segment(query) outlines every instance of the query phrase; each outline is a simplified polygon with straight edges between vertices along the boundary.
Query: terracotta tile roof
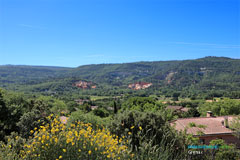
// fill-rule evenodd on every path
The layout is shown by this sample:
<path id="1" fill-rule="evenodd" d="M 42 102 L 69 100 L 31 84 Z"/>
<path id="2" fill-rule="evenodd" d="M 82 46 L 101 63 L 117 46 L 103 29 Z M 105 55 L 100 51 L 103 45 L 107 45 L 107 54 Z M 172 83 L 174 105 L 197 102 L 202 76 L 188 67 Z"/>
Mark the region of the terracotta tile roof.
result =
<path id="1" fill-rule="evenodd" d="M 98 109 L 98 106 L 91 106 L 92 111 L 93 110 Z"/>
<path id="2" fill-rule="evenodd" d="M 166 109 L 181 110 L 180 109 L 184 107 L 180 106 L 167 106 Z"/>
<path id="3" fill-rule="evenodd" d="M 186 118 L 178 119 L 169 123 L 171 124 L 169 125 L 174 126 L 175 124 L 175 129 L 179 131 L 182 130 L 183 132 L 184 128 L 185 128 L 189 126 L 189 123 L 194 123 L 197 125 L 202 125 L 206 126 L 206 128 L 190 127 L 187 129 L 187 133 L 190 134 L 197 135 L 199 131 L 203 132 L 205 135 L 214 134 L 229 134 L 233 133 L 231 129 L 228 128 L 223 125 L 224 119 L 226 117 L 228 118 L 228 123 L 230 124 L 234 116 L 222 116 L 220 117 L 204 117 Z"/>
<path id="4" fill-rule="evenodd" d="M 186 108 L 182 106 L 170 106 L 170 105 L 166 107 L 166 109 L 170 109 L 178 111 L 187 112 L 188 112 L 189 108 Z"/>
<path id="5" fill-rule="evenodd" d="M 189 108 L 185 108 L 185 107 L 181 109 L 181 111 L 186 112 L 190 111 L 189 110 Z"/>

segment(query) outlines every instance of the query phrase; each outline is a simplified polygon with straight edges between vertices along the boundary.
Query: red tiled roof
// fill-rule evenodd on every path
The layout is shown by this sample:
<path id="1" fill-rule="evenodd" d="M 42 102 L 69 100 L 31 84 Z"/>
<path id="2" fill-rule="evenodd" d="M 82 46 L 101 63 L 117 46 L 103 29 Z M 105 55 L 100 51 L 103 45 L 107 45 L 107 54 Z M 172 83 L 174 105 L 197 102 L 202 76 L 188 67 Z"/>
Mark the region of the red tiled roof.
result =
<path id="1" fill-rule="evenodd" d="M 91 106 L 91 109 L 94 110 L 98 108 L 98 106 Z"/>
<path id="2" fill-rule="evenodd" d="M 186 112 L 188 112 L 189 108 L 186 108 L 182 106 L 170 106 L 170 105 L 165 108 L 167 109 L 176 110 Z"/>
<path id="3" fill-rule="evenodd" d="M 182 106 L 167 106 L 166 109 L 168 109 L 179 110 L 183 108 Z"/>
<path id="4" fill-rule="evenodd" d="M 183 107 L 181 110 L 181 111 L 186 112 L 190 111 L 189 110 L 189 108 Z"/>
<path id="5" fill-rule="evenodd" d="M 179 131 L 182 130 L 183 132 L 184 128 L 188 127 L 187 132 L 189 134 L 197 135 L 199 131 L 203 132 L 205 135 L 214 134 L 229 134 L 233 133 L 233 131 L 222 124 L 223 121 L 224 123 L 224 118 L 227 117 L 228 119 L 228 123 L 230 124 L 233 118 L 233 116 L 224 116 L 220 117 L 204 117 L 186 118 L 178 119 L 174 121 L 170 122 L 171 126 L 174 126 L 175 124 L 175 129 Z M 206 128 L 190 127 L 189 128 L 189 123 L 194 123 L 197 125 L 202 125 L 206 126 Z"/>

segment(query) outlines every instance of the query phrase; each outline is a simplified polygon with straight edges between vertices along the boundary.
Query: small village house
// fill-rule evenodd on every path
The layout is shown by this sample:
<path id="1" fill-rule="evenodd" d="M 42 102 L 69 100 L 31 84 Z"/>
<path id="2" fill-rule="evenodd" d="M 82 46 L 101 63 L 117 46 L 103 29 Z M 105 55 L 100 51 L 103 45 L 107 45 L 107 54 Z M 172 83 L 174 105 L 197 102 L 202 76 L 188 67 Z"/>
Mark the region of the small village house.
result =
<path id="1" fill-rule="evenodd" d="M 175 111 L 174 112 L 184 113 L 182 112 L 188 112 L 189 108 L 186 108 L 182 106 L 172 106 L 170 105 L 165 108 L 168 109 Z"/>
<path id="2" fill-rule="evenodd" d="M 208 111 L 206 117 L 201 117 L 185 118 L 181 118 L 170 122 L 171 126 L 174 126 L 176 130 L 181 131 L 185 131 L 183 130 L 187 128 L 187 133 L 199 137 L 201 143 L 204 144 L 208 145 L 209 144 L 211 140 L 218 139 L 222 139 L 228 144 L 235 144 L 239 149 L 240 147 L 240 139 L 238 139 L 235 135 L 234 137 L 234 133 L 229 127 L 234 117 L 235 116 L 219 116 L 217 117 L 213 116 L 212 112 Z M 189 127 L 189 124 L 193 124 L 193 123 L 197 125 L 193 127 Z M 201 128 L 197 126 L 202 125 L 206 127 Z M 199 135 L 200 131 L 202 134 Z"/>

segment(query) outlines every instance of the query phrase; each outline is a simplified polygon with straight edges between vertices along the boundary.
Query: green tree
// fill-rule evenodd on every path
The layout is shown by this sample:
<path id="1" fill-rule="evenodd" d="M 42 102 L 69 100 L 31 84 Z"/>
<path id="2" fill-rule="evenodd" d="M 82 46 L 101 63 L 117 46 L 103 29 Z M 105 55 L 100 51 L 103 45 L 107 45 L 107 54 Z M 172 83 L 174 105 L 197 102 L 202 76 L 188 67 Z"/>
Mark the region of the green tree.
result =
<path id="1" fill-rule="evenodd" d="M 28 138 L 30 135 L 30 131 L 35 129 L 33 128 L 37 127 L 38 128 L 45 120 L 44 121 L 44 117 L 42 117 L 42 115 L 39 110 L 34 109 L 31 111 L 23 114 L 23 115 L 20 119 L 18 123 L 17 121 L 17 126 L 19 127 L 19 131 L 20 135 L 24 138 Z"/>
<path id="2" fill-rule="evenodd" d="M 240 139 L 240 116 L 233 118 L 232 122 L 230 124 L 230 128 L 235 132 L 235 136 L 239 139 Z"/>
<path id="3" fill-rule="evenodd" d="M 207 111 L 212 111 L 215 116 L 233 115 L 239 115 L 240 113 L 240 101 L 226 98 L 215 102 L 206 102 L 199 105 L 199 111 L 201 114 L 201 115 L 205 116 Z"/>
<path id="4" fill-rule="evenodd" d="M 178 101 L 179 99 L 178 98 L 180 95 L 180 93 L 176 92 L 174 92 L 172 96 L 173 97 L 173 101 Z"/>
<path id="5" fill-rule="evenodd" d="M 67 105 L 67 109 L 71 112 L 77 111 L 76 110 L 77 107 L 78 109 L 78 104 L 76 102 L 72 101 L 69 102 L 65 105 Z"/>
<path id="6" fill-rule="evenodd" d="M 106 109 L 102 108 L 98 108 L 94 110 L 93 109 L 93 113 L 97 116 L 104 117 L 108 117 L 109 115 L 109 113 Z"/>
<path id="7" fill-rule="evenodd" d="M 117 106 L 116 101 L 113 102 L 114 114 L 116 114 L 118 110 Z"/>
<path id="8" fill-rule="evenodd" d="M 4 137 L 8 132 L 8 125 L 7 127 L 8 115 L 9 115 L 8 110 L 3 99 L 3 94 L 2 96 L 3 92 L 2 94 L 3 91 L 0 88 L 0 141 L 4 139 Z"/>
<path id="9" fill-rule="evenodd" d="M 223 141 L 225 140 L 219 139 L 214 139 L 216 140 L 212 140 L 209 145 L 214 146 L 218 146 L 218 149 L 214 150 L 213 149 L 211 155 L 208 156 L 208 159 L 212 159 L 214 156 L 214 159 L 219 160 L 238 160 L 240 157 L 240 152 L 238 151 L 234 145 L 228 145 Z"/>

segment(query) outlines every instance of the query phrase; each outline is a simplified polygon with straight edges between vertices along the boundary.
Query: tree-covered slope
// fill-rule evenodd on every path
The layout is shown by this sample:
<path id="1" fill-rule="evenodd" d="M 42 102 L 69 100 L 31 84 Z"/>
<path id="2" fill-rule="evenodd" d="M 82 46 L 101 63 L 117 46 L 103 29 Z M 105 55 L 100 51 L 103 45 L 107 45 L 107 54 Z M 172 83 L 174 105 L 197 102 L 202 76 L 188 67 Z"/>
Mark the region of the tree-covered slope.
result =
<path id="1" fill-rule="evenodd" d="M 15 65 L 3 65 L 1 66 L 0 67 L 0 82 L 1 84 L 6 83 L 12 83 L 19 84 L 28 83 L 32 83 L 38 80 L 42 79 L 46 79 L 56 77 L 58 77 L 62 75 L 71 69 L 72 68 L 58 67 L 39 66 L 35 66 Z"/>
<path id="2" fill-rule="evenodd" d="M 29 91 L 44 91 L 48 90 L 60 92 L 79 90 L 71 85 L 76 81 L 83 80 L 93 82 L 98 85 L 96 90 L 126 89 L 128 84 L 131 83 L 141 81 L 150 82 L 154 84 L 147 90 L 164 90 L 169 89 L 177 91 L 184 91 L 188 90 L 205 91 L 213 90 L 218 91 L 238 91 L 240 88 L 240 59 L 234 59 L 223 57 L 207 57 L 194 60 L 172 61 L 140 62 L 133 63 L 113 64 L 108 64 L 86 65 L 75 68 L 47 67 L 21 66 L 0 66 L 0 81 L 1 87 L 9 88 L 9 86 L 15 86 L 15 89 L 20 87 L 22 91 L 28 90 Z"/>
<path id="3" fill-rule="evenodd" d="M 236 87 L 240 86 L 240 59 L 233 59 L 222 57 L 207 57 L 199 59 L 195 60 L 175 61 L 144 62 L 133 63 L 117 64 L 106 64 L 94 65 L 82 66 L 77 68 L 72 71 L 72 75 L 85 79 L 91 80 L 97 83 L 107 83 L 110 85 L 125 85 L 132 82 L 141 81 L 145 81 L 152 82 L 156 84 L 176 86 L 184 87 L 194 85 L 194 86 L 210 88 L 219 87 L 223 89 L 227 87 Z"/>

